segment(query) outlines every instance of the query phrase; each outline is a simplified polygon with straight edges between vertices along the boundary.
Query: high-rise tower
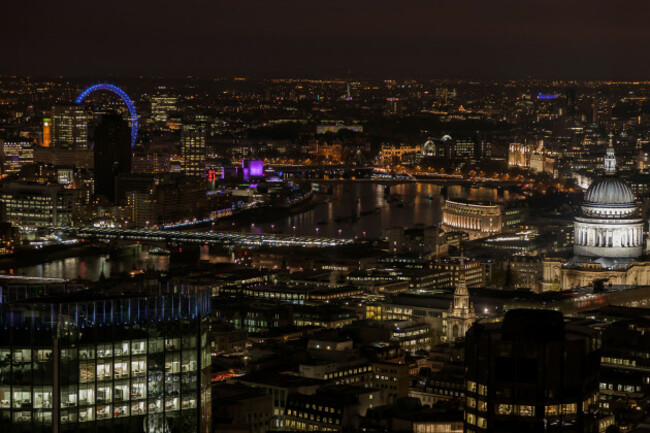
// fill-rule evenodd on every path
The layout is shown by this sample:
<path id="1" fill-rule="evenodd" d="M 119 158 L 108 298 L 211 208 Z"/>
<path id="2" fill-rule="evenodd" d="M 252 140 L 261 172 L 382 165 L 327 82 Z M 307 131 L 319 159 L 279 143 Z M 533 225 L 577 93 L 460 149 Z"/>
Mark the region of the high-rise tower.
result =
<path id="1" fill-rule="evenodd" d="M 55 106 L 52 111 L 51 134 L 53 147 L 57 148 L 72 150 L 84 150 L 88 148 L 88 118 L 83 107 L 79 105 L 72 105 L 68 106 Z"/>
<path id="2" fill-rule="evenodd" d="M 561 312 L 548 310 L 515 310 L 508 311 L 502 321 L 476 322 L 466 334 L 465 355 L 466 373 L 465 432 L 484 433 L 556 432 L 571 433 L 598 431 L 598 422 L 600 339 L 597 330 L 565 322 Z"/>
<path id="3" fill-rule="evenodd" d="M 112 201 L 116 200 L 115 193 L 115 178 L 118 174 L 131 172 L 132 153 L 130 145 L 131 139 L 130 130 L 126 121 L 120 116 L 116 114 L 109 114 L 102 117 L 101 124 L 96 128 L 94 136 L 94 171 L 95 193 L 96 195 L 105 197 Z"/>
<path id="4" fill-rule="evenodd" d="M 205 168 L 206 154 L 206 133 L 203 127 L 196 125 L 184 125 L 181 134 L 181 155 L 183 159 L 181 167 L 181 172 L 188 176 L 203 177 Z"/>

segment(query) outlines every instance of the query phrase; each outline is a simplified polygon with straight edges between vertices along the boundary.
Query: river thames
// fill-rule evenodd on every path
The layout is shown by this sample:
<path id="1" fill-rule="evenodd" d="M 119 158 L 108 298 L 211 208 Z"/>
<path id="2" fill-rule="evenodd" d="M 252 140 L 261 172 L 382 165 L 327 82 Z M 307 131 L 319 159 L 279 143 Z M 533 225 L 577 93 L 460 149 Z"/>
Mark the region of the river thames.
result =
<path id="1" fill-rule="evenodd" d="M 289 234 L 354 238 L 378 238 L 386 228 L 398 226 L 430 225 L 439 223 L 441 218 L 441 187 L 430 183 L 411 183 L 391 186 L 388 196 L 383 185 L 363 182 L 349 182 L 334 185 L 331 195 L 319 196 L 316 200 L 316 204 L 303 212 L 270 221 L 260 222 L 251 221 L 244 224 L 234 223 L 234 229 L 238 231 L 268 232 L 275 231 Z M 87 255 L 55 260 L 40 264 L 13 269 L 14 275 L 22 275 L 71 279 L 80 277 L 84 279 L 97 280 L 103 272 L 106 276 L 113 272 L 127 272 L 134 268 L 165 270 L 169 268 L 169 256 L 150 254 L 147 245 L 127 251 L 115 259 L 106 254 Z M 492 201 L 497 200 L 497 190 L 493 188 L 471 188 L 460 186 L 448 186 L 447 193 L 450 199 L 465 198 L 476 200 Z M 201 259 L 213 262 L 228 261 L 229 257 L 212 253 L 204 246 L 201 250 Z"/>

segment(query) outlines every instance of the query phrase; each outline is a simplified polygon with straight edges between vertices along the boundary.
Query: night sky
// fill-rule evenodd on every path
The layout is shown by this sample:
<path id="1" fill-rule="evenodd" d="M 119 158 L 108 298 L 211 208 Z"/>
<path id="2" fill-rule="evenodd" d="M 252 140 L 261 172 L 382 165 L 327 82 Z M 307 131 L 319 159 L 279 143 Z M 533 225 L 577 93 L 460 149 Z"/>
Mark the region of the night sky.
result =
<path id="1" fill-rule="evenodd" d="M 349 70 L 353 76 L 386 78 L 390 77 L 509 78 L 532 76 L 543 78 L 650 78 L 650 5 L 647 1 L 501 0 L 421 0 L 276 1 L 232 0 L 54 0 L 4 0 L 0 9 L 0 72 L 43 76 L 58 74 L 80 76 L 139 75 L 178 76 L 195 75 L 206 77 L 225 75 L 265 76 L 345 76 Z"/>

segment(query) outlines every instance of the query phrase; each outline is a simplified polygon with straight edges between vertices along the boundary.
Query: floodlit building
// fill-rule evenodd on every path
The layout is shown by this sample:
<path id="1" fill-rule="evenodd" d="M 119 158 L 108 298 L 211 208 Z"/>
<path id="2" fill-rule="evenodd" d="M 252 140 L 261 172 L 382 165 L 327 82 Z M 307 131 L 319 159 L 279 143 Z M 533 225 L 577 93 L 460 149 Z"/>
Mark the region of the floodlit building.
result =
<path id="1" fill-rule="evenodd" d="M 616 161 L 613 148 L 609 147 L 605 159 L 605 175 L 591 184 L 586 193 L 582 206 L 582 215 L 576 217 L 574 226 L 575 234 L 574 254 L 578 256 L 616 258 L 635 258 L 641 256 L 643 249 L 643 220 L 638 217 L 638 210 L 635 203 L 635 197 L 630 188 L 624 181 L 616 176 Z"/>
<path id="2" fill-rule="evenodd" d="M 527 215 L 527 210 L 516 203 L 498 203 L 461 200 L 446 200 L 442 207 L 442 227 L 444 231 L 460 231 L 468 233 L 470 240 L 487 237 L 505 231 L 513 229 L 523 224 Z"/>
<path id="3" fill-rule="evenodd" d="M 454 292 L 452 301 L 443 323 L 446 327 L 446 341 L 453 342 L 459 338 L 463 338 L 473 323 L 476 319 L 474 307 L 470 300 L 469 294 L 466 283 L 464 274 L 462 271 Z M 463 266 L 463 260 L 461 260 L 461 269 Z"/>
<path id="4" fill-rule="evenodd" d="M 508 151 L 508 167 L 529 168 L 530 166 L 530 162 L 532 150 L 532 145 L 525 144 L 519 143 L 510 143 Z"/>
<path id="5" fill-rule="evenodd" d="M 543 273 L 542 290 L 564 290 L 573 288 L 598 285 L 637 286 L 650 284 L 650 262 L 640 259 L 646 248 L 644 236 L 644 222 L 640 217 L 635 197 L 627 183 L 616 175 L 616 160 L 611 142 L 604 159 L 605 175 L 590 184 L 585 194 L 581 215 L 575 218 L 574 227 L 574 257 L 567 262 L 547 257 L 543 262 Z"/>
<path id="6" fill-rule="evenodd" d="M 417 144 L 413 145 L 405 144 L 401 144 L 397 145 L 388 143 L 384 143 L 381 147 L 380 158 L 381 156 L 381 161 L 385 164 L 390 164 L 396 159 L 401 161 L 404 156 L 408 154 L 416 154 L 421 152 L 421 146 Z"/>

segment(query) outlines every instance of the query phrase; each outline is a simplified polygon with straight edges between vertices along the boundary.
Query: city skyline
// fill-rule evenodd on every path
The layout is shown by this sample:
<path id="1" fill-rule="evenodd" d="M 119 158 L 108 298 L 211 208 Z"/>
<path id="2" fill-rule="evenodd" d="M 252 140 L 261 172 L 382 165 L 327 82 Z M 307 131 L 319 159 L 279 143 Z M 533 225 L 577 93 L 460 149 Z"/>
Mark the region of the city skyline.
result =
<path id="1" fill-rule="evenodd" d="M 645 2 L 472 0 L 338 1 L 172 0 L 34 2 L 5 4 L 0 19 L 0 433 L 649 433 L 650 424 L 650 59 L 643 54 L 650 41 Z"/>

